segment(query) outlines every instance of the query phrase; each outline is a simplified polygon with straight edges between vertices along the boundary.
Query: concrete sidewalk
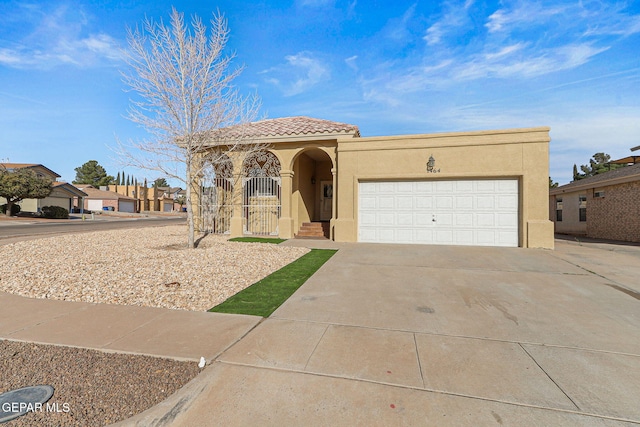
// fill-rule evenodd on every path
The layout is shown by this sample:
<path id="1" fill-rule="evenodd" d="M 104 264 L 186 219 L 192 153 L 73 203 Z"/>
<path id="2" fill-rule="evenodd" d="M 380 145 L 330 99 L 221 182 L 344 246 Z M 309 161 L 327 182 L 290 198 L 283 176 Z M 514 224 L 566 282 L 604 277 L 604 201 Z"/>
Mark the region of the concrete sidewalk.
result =
<path id="1" fill-rule="evenodd" d="M 203 355 L 211 362 L 196 378 L 164 402 L 118 425 L 126 426 L 309 425 L 403 425 L 474 426 L 495 425 L 612 426 L 640 424 L 640 300 L 635 292 L 640 265 L 640 246 L 606 246 L 558 241 L 556 251 L 523 249 L 395 245 L 339 244 L 339 252 L 266 321 L 256 317 L 25 299 L 0 292 L 0 337 L 196 360 Z"/>
<path id="2" fill-rule="evenodd" d="M 0 292 L 0 339 L 72 346 L 108 351 L 141 354 L 183 360 L 199 361 L 203 356 L 209 363 L 258 324 L 263 319 L 255 316 L 233 315 L 143 307 L 33 299 Z"/>

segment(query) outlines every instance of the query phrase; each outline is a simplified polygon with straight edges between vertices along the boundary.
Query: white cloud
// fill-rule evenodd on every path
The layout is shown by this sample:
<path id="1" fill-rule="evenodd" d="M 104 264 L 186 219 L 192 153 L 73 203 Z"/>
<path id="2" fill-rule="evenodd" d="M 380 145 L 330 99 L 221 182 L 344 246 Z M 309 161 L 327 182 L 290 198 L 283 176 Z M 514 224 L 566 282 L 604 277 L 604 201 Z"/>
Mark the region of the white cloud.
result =
<path id="1" fill-rule="evenodd" d="M 285 57 L 286 64 L 279 65 L 263 71 L 260 74 L 267 74 L 266 81 L 279 87 L 285 96 L 292 96 L 300 94 L 310 89 L 319 83 L 327 80 L 330 76 L 330 70 L 322 61 L 316 58 L 309 52 L 304 51 L 293 55 L 289 55 Z"/>
<path id="2" fill-rule="evenodd" d="M 446 13 L 435 23 L 428 28 L 424 37 L 423 38 L 429 46 L 440 44 L 445 36 L 451 33 L 457 34 L 458 30 L 467 26 L 469 22 L 469 9 L 474 5 L 474 0 L 467 0 L 463 3 L 455 3 L 451 2 L 445 3 L 444 7 L 447 9 Z"/>
<path id="3" fill-rule="evenodd" d="M 87 31 L 89 20 L 85 14 L 78 8 L 62 4 L 50 10 L 44 5 L 26 5 L 22 7 L 23 16 L 15 14 L 10 18 L 14 24 L 18 23 L 24 30 L 21 38 L 14 37 L 11 41 L 0 41 L 0 65 L 18 68 L 33 68 L 48 69 L 59 65 L 70 64 L 81 67 L 87 67 L 119 60 L 120 56 L 118 43 L 114 38 L 104 33 L 92 33 Z"/>
<path id="4" fill-rule="evenodd" d="M 565 13 L 567 8 L 562 6 L 550 7 L 537 2 L 532 2 L 522 1 L 511 8 L 507 7 L 498 10 L 489 16 L 485 26 L 490 33 L 509 31 L 516 27 L 521 28 L 528 25 L 535 26 L 543 25 L 551 17 Z"/>
<path id="5" fill-rule="evenodd" d="M 357 72 L 358 71 L 358 67 L 356 63 L 358 56 L 356 55 L 350 57 L 345 59 L 345 63 L 353 70 Z"/>
<path id="6" fill-rule="evenodd" d="M 299 6 L 303 7 L 320 8 L 325 7 L 332 6 L 335 4 L 335 0 L 296 0 L 296 4 Z"/>

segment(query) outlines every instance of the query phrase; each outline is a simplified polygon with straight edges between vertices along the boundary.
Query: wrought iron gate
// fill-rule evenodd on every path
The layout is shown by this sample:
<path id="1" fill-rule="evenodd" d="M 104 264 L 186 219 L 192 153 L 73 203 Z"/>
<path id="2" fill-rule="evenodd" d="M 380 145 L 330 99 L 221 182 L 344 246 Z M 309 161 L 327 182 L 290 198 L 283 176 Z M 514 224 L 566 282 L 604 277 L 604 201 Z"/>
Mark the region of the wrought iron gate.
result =
<path id="1" fill-rule="evenodd" d="M 280 164 L 276 156 L 270 152 L 257 152 L 248 157 L 243 164 L 241 187 L 241 195 L 234 195 L 234 182 L 232 162 L 228 159 L 217 164 L 208 166 L 202 173 L 199 209 L 200 217 L 200 231 L 206 233 L 229 234 L 234 208 L 234 197 L 238 197 L 236 203 L 241 205 L 244 234 L 255 235 L 277 235 L 279 219 L 281 215 L 281 189 Z"/>
<path id="2" fill-rule="evenodd" d="M 244 234 L 278 235 L 278 224 L 281 213 L 281 189 L 280 164 L 276 156 L 270 152 L 259 152 L 251 156 L 244 162 L 243 173 L 243 204 L 242 208 Z"/>
<path id="3" fill-rule="evenodd" d="M 201 187 L 201 191 L 199 199 L 200 227 L 200 232 L 208 233 L 227 234 L 230 232 L 231 219 L 233 212 L 233 167 L 231 162 L 228 158 L 215 165 L 209 165 L 202 170 Z"/>

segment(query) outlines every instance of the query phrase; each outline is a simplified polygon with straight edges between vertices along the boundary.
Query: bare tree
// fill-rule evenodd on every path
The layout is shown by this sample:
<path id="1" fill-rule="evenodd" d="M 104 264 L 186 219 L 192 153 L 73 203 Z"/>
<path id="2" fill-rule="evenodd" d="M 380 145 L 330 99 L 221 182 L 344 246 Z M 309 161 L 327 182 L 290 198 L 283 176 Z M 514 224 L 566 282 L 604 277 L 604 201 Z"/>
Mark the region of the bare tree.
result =
<path id="1" fill-rule="evenodd" d="M 247 153 L 260 149 L 244 131 L 246 125 L 256 118 L 260 105 L 257 96 L 242 97 L 232 83 L 244 68 L 231 68 L 231 62 L 235 55 L 223 54 L 229 33 L 226 19 L 219 12 L 213 15 L 210 31 L 198 16 L 193 16 L 190 27 L 184 24 L 184 15 L 173 8 L 168 25 L 148 19 L 144 20 L 142 28 L 128 29 L 128 50 L 124 53 L 131 70 L 123 74 L 125 83 L 138 95 L 138 100 L 132 100 L 128 118 L 146 129 L 151 135 L 150 139 L 125 144 L 118 142 L 118 153 L 128 165 L 160 172 L 165 176 L 185 183 L 188 230 L 188 248 L 195 248 L 195 231 L 192 198 L 199 188 L 202 175 L 209 167 L 226 160 L 230 152 Z M 220 129 L 233 129 L 232 133 Z"/>

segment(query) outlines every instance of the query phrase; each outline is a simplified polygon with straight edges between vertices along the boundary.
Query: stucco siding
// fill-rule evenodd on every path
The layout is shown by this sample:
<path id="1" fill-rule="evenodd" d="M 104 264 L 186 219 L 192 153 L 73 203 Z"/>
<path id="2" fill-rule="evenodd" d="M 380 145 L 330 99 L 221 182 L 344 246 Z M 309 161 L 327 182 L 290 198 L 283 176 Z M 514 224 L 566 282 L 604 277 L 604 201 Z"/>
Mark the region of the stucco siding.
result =
<path id="1" fill-rule="evenodd" d="M 336 241 L 357 241 L 358 221 L 358 183 L 364 181 L 513 179 L 518 180 L 520 196 L 519 217 L 519 240 L 521 246 L 553 248 L 553 225 L 548 219 L 548 128 L 536 128 L 499 131 L 469 132 L 451 134 L 413 135 L 394 137 L 379 137 L 338 140 L 338 218 L 336 222 Z M 432 171 L 427 170 L 427 163 L 431 156 L 436 161 Z"/>
<path id="2" fill-rule="evenodd" d="M 556 210 L 553 209 L 551 218 L 555 224 L 555 232 L 563 234 L 587 235 L 587 221 L 580 221 L 579 207 L 580 203 L 579 196 L 584 196 L 592 192 L 585 190 L 579 192 L 567 193 L 555 196 L 555 200 L 562 199 L 562 221 L 557 221 L 556 216 Z M 591 201 L 590 196 L 587 196 L 587 218 L 591 221 L 592 217 L 589 212 Z"/>
<path id="3" fill-rule="evenodd" d="M 596 191 L 604 191 L 604 197 L 589 197 L 587 203 L 587 216 L 588 220 L 587 233 L 588 237 L 636 242 L 640 242 L 640 180 L 596 189 Z"/>

